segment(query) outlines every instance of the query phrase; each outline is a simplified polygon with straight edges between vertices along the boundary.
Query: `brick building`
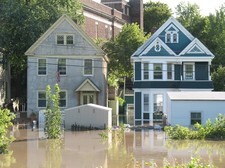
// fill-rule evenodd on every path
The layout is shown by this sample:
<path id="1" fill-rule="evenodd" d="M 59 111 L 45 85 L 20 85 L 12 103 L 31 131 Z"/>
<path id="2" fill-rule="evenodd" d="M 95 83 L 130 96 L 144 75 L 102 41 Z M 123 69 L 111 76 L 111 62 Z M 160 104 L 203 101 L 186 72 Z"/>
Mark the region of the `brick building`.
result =
<path id="1" fill-rule="evenodd" d="M 87 34 L 92 38 L 101 38 L 108 39 L 113 38 L 121 31 L 122 27 L 125 23 L 138 23 L 140 26 L 140 28 L 143 28 L 143 0 L 129 0 L 129 3 L 125 0 L 101 0 L 101 2 L 100 3 L 93 0 L 80 0 L 80 1 L 83 5 L 83 13 L 85 17 L 85 22 L 83 26 L 84 29 Z"/>

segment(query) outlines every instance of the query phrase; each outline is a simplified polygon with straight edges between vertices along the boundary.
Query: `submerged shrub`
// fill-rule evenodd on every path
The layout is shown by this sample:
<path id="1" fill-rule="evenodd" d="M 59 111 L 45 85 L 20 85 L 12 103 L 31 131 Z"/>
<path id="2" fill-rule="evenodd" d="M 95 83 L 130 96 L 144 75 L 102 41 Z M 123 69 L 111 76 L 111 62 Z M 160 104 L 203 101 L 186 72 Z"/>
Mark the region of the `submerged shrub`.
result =
<path id="1" fill-rule="evenodd" d="M 165 168 L 216 168 L 216 167 L 208 163 L 202 163 L 200 162 L 200 158 L 196 157 L 198 158 L 191 158 L 191 161 L 189 163 L 183 164 L 176 164 L 175 166 L 171 166 L 168 162 L 164 167 Z"/>
<path id="2" fill-rule="evenodd" d="M 5 109 L 0 109 L 0 154 L 4 154 L 8 152 L 8 148 L 10 143 L 14 140 L 14 138 L 10 136 L 11 137 L 8 137 L 8 133 L 9 127 L 13 125 L 12 121 L 15 117 L 15 115 L 14 114 L 9 111 L 11 110 Z"/>
<path id="3" fill-rule="evenodd" d="M 166 126 L 164 129 L 169 138 L 174 139 L 180 139 L 178 140 L 187 139 L 210 139 L 221 140 L 225 140 L 225 115 L 219 114 L 217 118 L 215 120 L 213 124 L 210 120 L 209 118 L 205 125 L 202 125 L 198 123 L 196 123 L 192 129 L 178 125 L 177 125 L 174 127 L 170 126 Z"/>

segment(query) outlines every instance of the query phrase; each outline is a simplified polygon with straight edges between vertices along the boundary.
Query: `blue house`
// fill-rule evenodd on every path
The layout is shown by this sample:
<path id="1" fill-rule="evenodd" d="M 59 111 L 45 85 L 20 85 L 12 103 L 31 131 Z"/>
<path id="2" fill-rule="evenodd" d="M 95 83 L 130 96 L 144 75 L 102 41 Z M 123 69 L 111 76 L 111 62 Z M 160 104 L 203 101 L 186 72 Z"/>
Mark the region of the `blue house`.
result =
<path id="1" fill-rule="evenodd" d="M 57 82 L 61 90 L 59 103 L 61 110 L 90 103 L 103 106 L 107 106 L 107 67 L 108 59 L 104 52 L 98 47 L 90 37 L 86 35 L 84 31 L 69 17 L 67 15 L 63 15 L 26 51 L 27 61 L 28 66 L 27 73 L 27 106 L 28 116 L 33 112 L 37 112 L 46 108 L 46 86 L 50 85 L 52 89 Z"/>
<path id="2" fill-rule="evenodd" d="M 157 114 L 167 114 L 168 105 L 167 101 L 167 92 L 180 92 L 189 91 L 193 92 L 206 91 L 213 91 L 213 86 L 210 74 L 210 70 L 211 60 L 215 57 L 206 47 L 177 21 L 174 17 L 170 17 L 149 39 L 132 54 L 131 58 L 134 68 L 134 83 L 133 87 L 134 93 L 134 125 L 150 125 L 157 120 Z"/>

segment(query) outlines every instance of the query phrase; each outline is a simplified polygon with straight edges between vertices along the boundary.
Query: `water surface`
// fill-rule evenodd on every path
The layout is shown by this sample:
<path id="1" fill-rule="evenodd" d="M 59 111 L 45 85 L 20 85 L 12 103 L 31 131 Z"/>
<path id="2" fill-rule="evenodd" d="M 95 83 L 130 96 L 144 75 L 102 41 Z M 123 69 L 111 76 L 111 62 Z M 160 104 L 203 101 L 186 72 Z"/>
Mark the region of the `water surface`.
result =
<path id="1" fill-rule="evenodd" d="M 225 163 L 225 141 L 172 141 L 166 138 L 164 132 L 151 130 L 141 130 L 135 131 L 131 130 L 125 133 L 123 139 L 110 133 L 108 140 L 104 141 L 99 135 L 102 131 L 91 131 L 75 132 L 67 131 L 64 133 L 64 137 L 62 141 L 41 139 L 43 133 L 37 130 L 31 131 L 31 129 L 23 129 L 15 132 L 16 141 L 11 144 L 10 150 L 13 151 L 12 155 L 0 155 L 0 167 L 19 168 L 94 168 L 98 167 L 109 168 L 122 168 L 126 167 L 130 168 L 139 167 L 157 167 L 155 166 L 149 166 L 148 163 L 153 162 L 159 167 L 162 167 L 168 160 L 172 165 L 178 162 L 183 163 L 190 161 L 190 158 L 197 156 L 201 157 L 203 162 L 212 163 L 218 167 L 224 167 Z"/>

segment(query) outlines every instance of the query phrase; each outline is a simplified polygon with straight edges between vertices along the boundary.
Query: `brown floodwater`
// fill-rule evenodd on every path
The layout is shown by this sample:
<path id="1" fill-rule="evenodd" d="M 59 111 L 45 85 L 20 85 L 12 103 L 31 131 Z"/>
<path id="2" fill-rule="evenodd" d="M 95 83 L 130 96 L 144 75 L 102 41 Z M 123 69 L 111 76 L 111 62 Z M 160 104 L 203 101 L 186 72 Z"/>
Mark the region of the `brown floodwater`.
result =
<path id="1" fill-rule="evenodd" d="M 43 132 L 37 130 L 31 131 L 31 129 L 21 129 L 14 132 L 16 139 L 10 146 L 10 150 L 14 153 L 6 155 L 0 155 L 0 167 L 17 168 L 101 168 L 144 168 L 163 167 L 167 161 L 171 165 L 175 165 L 175 163 L 184 163 L 189 162 L 191 158 L 196 156 L 200 157 L 202 162 L 206 163 L 210 163 L 222 168 L 225 166 L 225 141 L 172 141 L 167 139 L 163 131 L 147 130 L 127 130 L 123 137 L 109 133 L 107 140 L 103 140 L 99 135 L 102 131 L 85 131 L 79 132 L 65 131 L 64 134 L 63 140 L 49 140 L 43 139 Z M 148 164 L 154 162 L 155 164 L 151 166 Z"/>

